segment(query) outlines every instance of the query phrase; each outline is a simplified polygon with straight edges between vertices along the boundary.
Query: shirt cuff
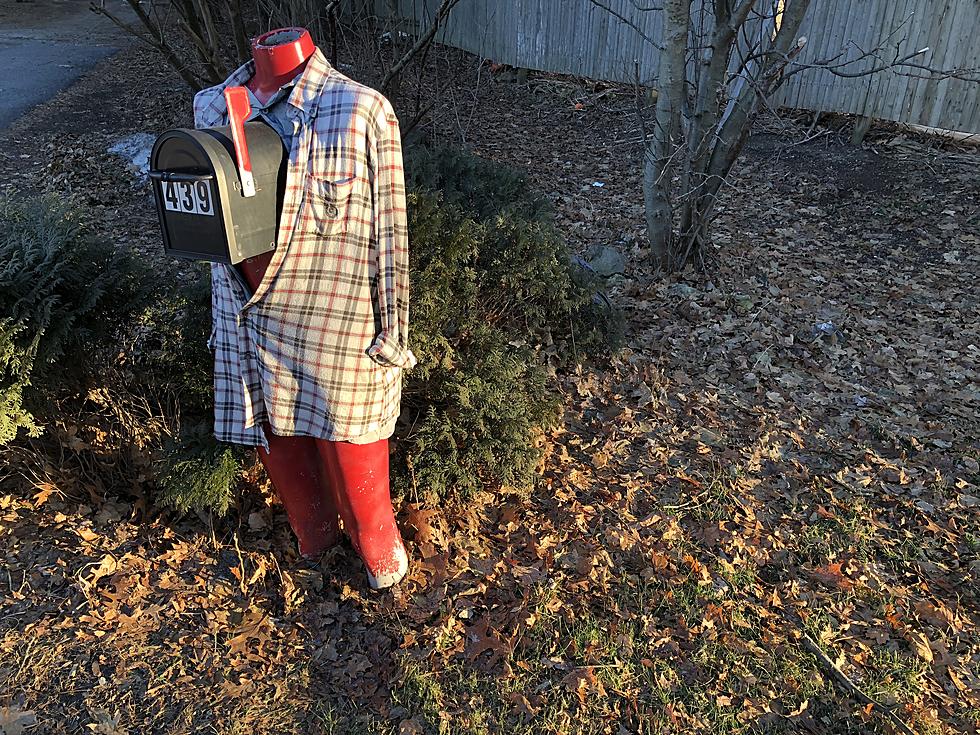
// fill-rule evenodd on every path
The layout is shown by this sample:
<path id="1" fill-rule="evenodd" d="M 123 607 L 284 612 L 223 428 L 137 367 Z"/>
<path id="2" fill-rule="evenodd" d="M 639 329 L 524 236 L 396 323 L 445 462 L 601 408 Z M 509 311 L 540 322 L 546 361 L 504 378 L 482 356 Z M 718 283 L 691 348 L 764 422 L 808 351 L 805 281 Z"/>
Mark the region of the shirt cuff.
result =
<path id="1" fill-rule="evenodd" d="M 389 339 L 387 331 L 383 330 L 376 338 L 366 352 L 378 364 L 389 367 L 397 367 L 408 369 L 414 367 L 417 361 L 413 353 L 409 350 L 400 346 L 396 340 Z"/>

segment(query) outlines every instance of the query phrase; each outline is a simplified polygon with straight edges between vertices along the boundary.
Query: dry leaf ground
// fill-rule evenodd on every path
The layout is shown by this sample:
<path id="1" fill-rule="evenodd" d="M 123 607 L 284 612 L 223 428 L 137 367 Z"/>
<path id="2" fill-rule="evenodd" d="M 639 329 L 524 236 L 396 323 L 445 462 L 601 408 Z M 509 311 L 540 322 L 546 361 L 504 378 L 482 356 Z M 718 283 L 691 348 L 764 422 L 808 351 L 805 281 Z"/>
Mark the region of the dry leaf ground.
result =
<path id="1" fill-rule="evenodd" d="M 122 459 L 107 437 L 69 416 L 56 434 L 62 458 L 48 473 L 63 480 L 27 488 L 10 482 L 0 502 L 4 562 L 0 577 L 0 732 L 101 733 L 596 733 L 893 732 L 889 718 L 847 695 L 804 646 L 804 635 L 817 643 L 844 675 L 919 733 L 975 733 L 980 725 L 980 445 L 977 154 L 885 134 L 856 149 L 824 127 L 812 142 L 791 121 L 770 120 L 756 133 L 726 194 L 707 274 L 657 279 L 644 265 L 638 149 L 629 95 L 553 77 L 517 86 L 459 61 L 460 73 L 438 111 L 433 136 L 525 169 L 554 203 L 559 225 L 578 250 L 595 243 L 621 248 L 630 266 L 609 288 L 630 319 L 628 346 L 619 356 L 559 378 L 567 409 L 539 486 L 530 493 L 504 491 L 448 508 L 400 507 L 414 562 L 411 574 L 394 594 L 371 594 L 346 546 L 314 566 L 297 562 L 284 515 L 261 484 L 253 484 L 228 519 L 177 518 L 149 507 L 138 484 L 100 479 L 99 469 L 124 459 L 136 474 L 143 459 L 137 449 Z M 189 121 L 189 99 L 155 60 L 131 48 L 0 137 L 2 186 L 23 192 L 44 183 L 78 196 L 106 235 L 155 257 L 158 236 L 147 196 L 104 148 L 123 135 Z M 94 108 L 84 127 L 57 118 L 58 104 Z"/>

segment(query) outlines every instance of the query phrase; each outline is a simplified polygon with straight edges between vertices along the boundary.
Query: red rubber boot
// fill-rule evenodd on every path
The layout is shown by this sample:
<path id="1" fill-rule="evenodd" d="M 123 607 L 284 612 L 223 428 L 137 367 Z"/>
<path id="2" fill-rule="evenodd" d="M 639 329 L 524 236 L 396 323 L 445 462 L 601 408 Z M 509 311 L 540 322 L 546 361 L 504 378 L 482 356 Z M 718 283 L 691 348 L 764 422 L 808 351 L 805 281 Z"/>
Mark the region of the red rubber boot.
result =
<path id="1" fill-rule="evenodd" d="M 338 516 L 333 494 L 321 476 L 322 470 L 315 438 L 299 436 L 278 436 L 273 434 L 267 423 L 265 429 L 270 448 L 267 453 L 262 446 L 258 448 L 259 455 L 276 491 L 286 510 L 290 525 L 298 540 L 300 555 L 309 558 L 316 558 L 339 541 Z"/>
<path id="2" fill-rule="evenodd" d="M 374 589 L 383 589 L 398 583 L 408 571 L 408 557 L 395 520 L 391 502 L 389 484 L 388 441 L 383 440 L 366 444 L 320 440 L 317 444 L 324 470 L 335 493 L 335 502 L 353 546 L 366 565 L 370 587 Z"/>

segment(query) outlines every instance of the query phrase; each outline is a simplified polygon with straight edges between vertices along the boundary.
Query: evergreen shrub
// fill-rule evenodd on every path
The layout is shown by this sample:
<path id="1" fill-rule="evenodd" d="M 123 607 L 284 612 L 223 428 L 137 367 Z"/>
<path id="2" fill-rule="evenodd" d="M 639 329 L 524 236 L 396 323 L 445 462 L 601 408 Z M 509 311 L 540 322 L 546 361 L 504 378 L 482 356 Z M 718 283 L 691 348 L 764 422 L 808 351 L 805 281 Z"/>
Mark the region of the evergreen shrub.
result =
<path id="1" fill-rule="evenodd" d="M 80 382 L 91 355 L 111 341 L 121 327 L 145 305 L 150 295 L 144 270 L 130 257 L 85 229 L 70 205 L 51 197 L 29 200 L 0 199 L 0 446 L 13 440 L 21 428 L 34 437 L 41 432 L 35 414 L 47 394 L 73 382 Z"/>
<path id="2" fill-rule="evenodd" d="M 404 377 L 403 426 L 395 435 L 407 472 L 395 475 L 400 486 L 442 497 L 496 485 L 528 486 L 541 454 L 539 436 L 559 417 L 559 404 L 549 384 L 548 357 L 561 364 L 619 340 L 622 320 L 597 293 L 598 282 L 572 264 L 564 241 L 551 223 L 546 205 L 534 196 L 519 174 L 460 151 L 413 149 L 407 155 L 408 180 L 414 189 L 409 196 L 412 292 L 410 342 L 420 363 Z"/>
<path id="3" fill-rule="evenodd" d="M 221 514 L 226 512 L 234 497 L 234 492 L 242 473 L 245 459 L 242 448 L 219 443 L 214 439 L 210 422 L 195 422 L 181 432 L 179 439 L 171 442 L 166 447 L 158 469 L 157 482 L 160 490 L 159 501 L 182 512 L 196 509 L 214 511 Z"/>
<path id="4" fill-rule="evenodd" d="M 210 265 L 201 263 L 185 264 L 181 271 L 179 285 L 175 286 L 146 313 L 135 331 L 132 354 L 135 371 L 158 392 L 164 392 L 174 395 L 180 407 L 181 416 L 192 424 L 212 414 L 213 389 L 211 353 L 207 343 L 211 328 L 211 302 Z"/>
<path id="5" fill-rule="evenodd" d="M 541 434 L 559 418 L 559 403 L 551 386 L 549 360 L 558 364 L 597 349 L 615 338 L 620 320 L 601 298 L 595 298 L 597 284 L 572 266 L 563 239 L 550 223 L 546 203 L 534 196 L 518 173 L 460 152 L 412 147 L 406 151 L 411 264 L 411 345 L 420 363 L 405 375 L 402 418 L 394 438 L 396 453 L 392 469 L 396 489 L 417 492 L 432 498 L 463 497 L 476 489 L 502 485 L 529 486 L 541 454 Z M 245 453 L 220 447 L 210 437 L 211 354 L 203 347 L 211 323 L 204 289 L 186 285 L 175 311 L 162 319 L 163 326 L 148 354 L 159 356 L 147 372 L 186 382 L 187 405 L 180 422 L 187 426 L 165 454 L 158 480 L 164 501 L 178 508 L 205 507 L 220 511 L 228 507 Z"/>
<path id="6" fill-rule="evenodd" d="M 156 464 L 155 481 L 159 490 L 158 501 L 179 511 L 208 510 L 223 514 L 230 506 L 239 480 L 248 462 L 249 451 L 244 447 L 219 443 L 213 433 L 213 358 L 207 343 L 211 327 L 210 266 L 205 263 L 182 269 L 180 285 L 148 312 L 138 330 L 133 352 L 135 371 L 152 391 L 173 396 L 179 406 L 175 435 L 167 439 Z"/>
<path id="7" fill-rule="evenodd" d="M 484 159 L 456 148 L 444 146 L 433 147 L 415 144 L 405 151 L 406 185 L 409 190 L 439 191 L 444 204 L 458 206 L 478 220 L 484 220 L 506 211 L 510 211 L 526 220 L 547 220 L 552 210 L 549 202 L 531 190 L 525 174 L 518 169 Z"/>

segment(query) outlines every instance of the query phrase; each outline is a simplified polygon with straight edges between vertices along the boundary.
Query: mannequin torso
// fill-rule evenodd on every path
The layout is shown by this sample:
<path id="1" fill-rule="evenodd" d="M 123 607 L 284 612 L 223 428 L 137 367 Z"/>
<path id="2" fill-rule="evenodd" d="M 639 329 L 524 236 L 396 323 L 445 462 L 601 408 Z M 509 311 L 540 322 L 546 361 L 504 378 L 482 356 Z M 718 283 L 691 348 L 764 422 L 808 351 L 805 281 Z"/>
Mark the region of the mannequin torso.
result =
<path id="1" fill-rule="evenodd" d="M 309 32 L 302 28 L 285 28 L 271 31 L 256 38 L 251 45 L 256 72 L 246 85 L 256 99 L 265 104 L 285 85 L 296 79 L 304 70 L 310 58 L 315 53 L 316 48 Z M 240 271 L 253 292 L 259 287 L 273 253 L 269 252 L 246 260 L 239 264 Z"/>
<path id="2" fill-rule="evenodd" d="M 248 88 L 263 104 L 284 85 L 294 80 L 305 68 L 316 48 L 308 31 L 302 28 L 285 28 L 271 31 L 255 39 L 252 45 L 252 52 L 255 65 L 255 74 L 247 84 Z"/>

